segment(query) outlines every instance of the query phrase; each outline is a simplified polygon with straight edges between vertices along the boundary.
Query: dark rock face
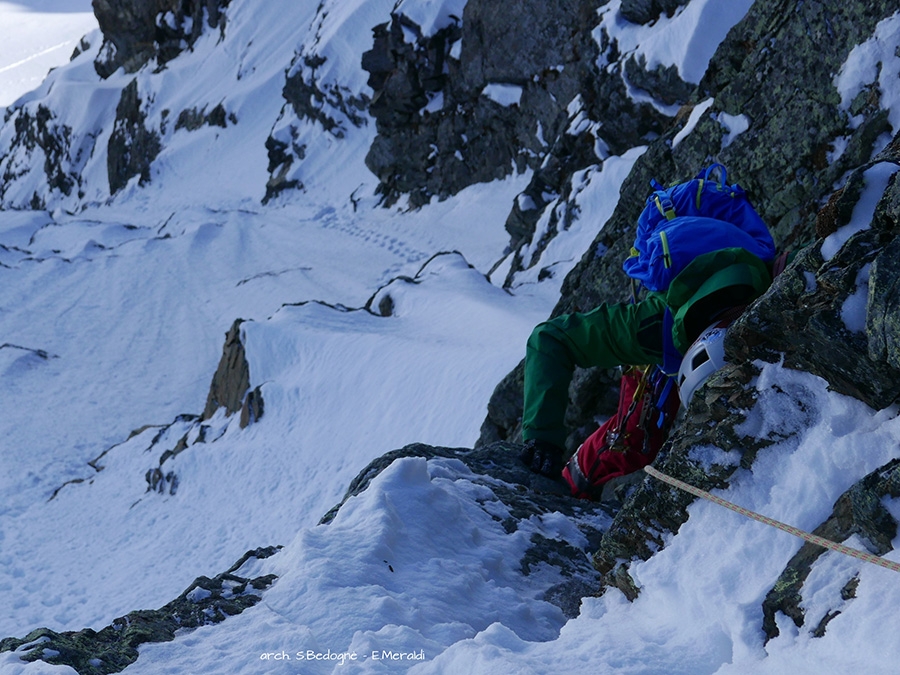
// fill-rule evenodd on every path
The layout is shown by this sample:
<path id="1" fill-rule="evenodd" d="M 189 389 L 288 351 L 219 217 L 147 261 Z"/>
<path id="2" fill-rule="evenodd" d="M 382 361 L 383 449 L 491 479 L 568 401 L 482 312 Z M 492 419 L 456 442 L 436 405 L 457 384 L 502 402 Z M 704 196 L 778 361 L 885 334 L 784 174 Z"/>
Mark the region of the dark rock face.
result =
<path id="1" fill-rule="evenodd" d="M 677 8 L 688 4 L 688 0 L 623 0 L 620 11 L 623 17 L 630 22 L 640 24 L 646 24 L 656 20 L 662 15 L 672 16 Z"/>
<path id="2" fill-rule="evenodd" d="M 603 143 L 615 152 L 635 146 L 645 134 L 662 132 L 664 118 L 649 105 L 637 105 L 628 98 L 617 64 L 602 70 L 597 65 L 601 49 L 591 35 L 601 3 L 595 0 L 515 1 L 473 0 L 467 4 L 460 24 L 408 44 L 403 32 L 412 22 L 396 15 L 391 24 L 376 27 L 374 48 L 364 56 L 363 66 L 371 75 L 369 83 L 376 93 L 370 108 L 380 132 L 367 157 L 367 165 L 379 177 L 386 204 L 407 193 L 413 207 L 457 193 L 474 182 L 494 180 L 529 167 L 537 172 L 526 193 L 533 207 L 515 208 L 507 225 L 513 249 L 530 239 L 542 210 L 555 198 L 571 191 L 570 179 L 573 172 L 596 163 L 597 125 L 567 130 L 573 119 L 603 120 Z M 485 93 L 491 84 L 520 88 L 519 102 L 504 106 Z M 582 102 L 571 112 L 568 106 L 579 94 Z M 602 47 L 615 55 L 615 44 Z"/>
<path id="3" fill-rule="evenodd" d="M 876 363 L 886 363 L 891 374 L 897 373 L 900 368 L 900 303 L 898 292 L 900 253 L 900 241 L 894 239 L 873 259 L 869 280 L 869 293 L 866 310 L 866 333 L 869 359 Z M 890 384 L 882 385 L 888 394 L 882 400 L 890 397 L 892 388 Z"/>
<path id="4" fill-rule="evenodd" d="M 204 25 L 224 31 L 224 11 L 230 0 L 92 0 L 93 10 L 105 39 L 101 55 L 94 64 L 99 76 L 106 78 L 121 67 L 128 73 L 134 73 L 155 57 L 161 67 L 195 42 L 204 30 Z"/>
<path id="5" fill-rule="evenodd" d="M 787 366 L 817 374 L 826 379 L 835 390 L 855 397 L 876 408 L 886 407 L 900 396 L 899 371 L 887 362 L 882 353 L 870 359 L 867 334 L 848 329 L 841 315 L 843 305 L 856 288 L 857 277 L 863 269 L 895 251 L 888 243 L 895 241 L 872 229 L 854 237 L 834 259 L 824 263 L 815 248 L 805 249 L 783 279 L 778 279 L 772 290 L 738 322 L 728 344 L 737 358 L 764 357 L 770 361 L 783 357 Z"/>
<path id="6" fill-rule="evenodd" d="M 123 188 L 132 177 L 139 176 L 140 185 L 150 182 L 150 166 L 161 150 L 159 133 L 145 126 L 146 116 L 141 109 L 141 101 L 138 91 L 137 79 L 130 82 L 123 90 L 116 112 L 116 121 L 108 143 L 107 167 L 108 171 L 110 194 L 114 194 Z"/>
<path id="7" fill-rule="evenodd" d="M 176 632 L 219 623 L 257 604 L 261 598 L 261 593 L 275 581 L 275 577 L 270 575 L 249 579 L 236 574 L 245 563 L 252 559 L 265 559 L 276 553 L 279 547 L 269 547 L 249 551 L 227 571 L 212 578 L 199 577 L 176 599 L 157 610 L 138 610 L 118 619 L 99 631 L 88 629 L 76 632 L 57 633 L 45 628 L 35 630 L 22 639 L 10 638 L 0 640 L 0 652 L 19 650 L 22 661 L 31 662 L 40 660 L 56 665 L 69 665 L 81 675 L 103 675 L 120 672 L 138 659 L 138 648 L 143 644 L 173 641 Z"/>
<path id="8" fill-rule="evenodd" d="M 362 65 L 370 74 L 369 85 L 376 91 L 368 110 L 375 119 L 379 134 L 368 153 L 365 163 L 381 182 L 379 189 L 386 204 L 392 204 L 403 194 L 409 194 L 411 206 L 419 206 L 429 201 L 432 195 L 447 196 L 474 182 L 491 180 L 508 174 L 517 153 L 504 142 L 516 117 L 491 100 L 478 101 L 478 93 L 467 92 L 458 99 L 463 111 L 457 119 L 440 111 L 457 104 L 449 83 L 459 71 L 459 62 L 451 54 L 452 47 L 461 39 L 462 31 L 458 25 L 452 25 L 431 36 L 422 36 L 419 27 L 405 17 L 395 15 L 391 23 L 375 27 L 373 48 L 364 54 Z M 409 30 L 418 36 L 414 43 L 407 43 L 406 34 Z M 434 110 L 424 110 L 431 100 L 435 102 Z"/>
<path id="9" fill-rule="evenodd" d="M 262 417 L 264 408 L 260 387 L 250 390 L 250 376 L 249 367 L 241 337 L 240 327 L 244 320 L 236 319 L 226 334 L 222 357 L 212 380 L 205 408 L 200 420 L 209 420 L 219 408 L 224 408 L 228 416 L 240 411 L 241 415 L 240 427 L 244 428 Z"/>

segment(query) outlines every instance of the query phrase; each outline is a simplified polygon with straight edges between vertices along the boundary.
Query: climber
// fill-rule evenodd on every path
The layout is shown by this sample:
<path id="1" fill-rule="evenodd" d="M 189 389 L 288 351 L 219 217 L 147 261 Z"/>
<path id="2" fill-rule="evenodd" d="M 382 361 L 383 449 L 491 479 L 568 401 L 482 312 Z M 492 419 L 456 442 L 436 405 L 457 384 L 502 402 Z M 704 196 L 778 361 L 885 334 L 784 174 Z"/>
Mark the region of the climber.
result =
<path id="1" fill-rule="evenodd" d="M 639 220 L 633 255 L 624 263 L 625 271 L 649 290 L 643 299 L 625 303 L 605 303 L 589 312 L 560 315 L 536 326 L 527 343 L 524 375 L 523 442 L 522 461 L 534 472 L 558 479 L 566 461 L 564 416 L 568 402 L 568 391 L 575 367 L 613 368 L 622 365 L 658 365 L 666 373 L 675 377 L 687 352 L 706 354 L 702 347 L 692 350 L 692 343 L 710 327 L 726 325 L 767 289 L 773 277 L 776 251 L 770 233 L 739 187 L 725 184 L 725 168 L 715 164 L 692 180 L 665 190 L 657 183 Z M 682 373 L 683 393 L 692 392 L 721 360 L 719 356 L 712 364 Z M 711 180 L 712 171 L 720 170 L 720 181 Z"/>

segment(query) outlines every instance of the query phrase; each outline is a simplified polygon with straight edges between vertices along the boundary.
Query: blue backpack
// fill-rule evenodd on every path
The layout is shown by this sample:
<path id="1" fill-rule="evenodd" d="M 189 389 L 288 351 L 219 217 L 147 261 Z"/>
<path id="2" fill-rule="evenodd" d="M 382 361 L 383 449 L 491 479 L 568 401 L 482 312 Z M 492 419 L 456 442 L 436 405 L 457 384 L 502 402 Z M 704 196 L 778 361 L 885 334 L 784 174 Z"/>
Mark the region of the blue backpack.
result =
<path id="1" fill-rule="evenodd" d="M 726 168 L 720 164 L 712 164 L 693 179 L 666 189 L 655 181 L 650 182 L 656 191 L 647 198 L 647 203 L 638 220 L 636 239 L 629 258 L 622 264 L 627 275 L 639 281 L 651 291 L 665 291 L 676 276 L 691 262 L 700 255 L 724 249 L 742 248 L 765 262 L 772 261 L 776 252 L 774 242 L 765 223 L 749 202 L 743 189 L 726 183 Z M 709 178 L 717 168 L 719 172 L 719 181 Z"/>

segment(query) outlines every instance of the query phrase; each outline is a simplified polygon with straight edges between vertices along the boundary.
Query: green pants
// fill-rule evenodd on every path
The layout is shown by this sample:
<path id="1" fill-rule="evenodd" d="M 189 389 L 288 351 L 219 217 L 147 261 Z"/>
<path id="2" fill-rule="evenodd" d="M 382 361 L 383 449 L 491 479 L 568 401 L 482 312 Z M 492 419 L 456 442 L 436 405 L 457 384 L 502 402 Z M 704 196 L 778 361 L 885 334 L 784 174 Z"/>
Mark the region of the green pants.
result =
<path id="1" fill-rule="evenodd" d="M 564 421 L 568 400 L 568 391 L 575 367 L 591 367 L 612 368 L 621 365 L 640 365 L 662 363 L 662 325 L 665 305 L 660 295 L 653 294 L 639 303 L 604 304 L 588 313 L 576 313 L 560 316 L 538 325 L 527 342 L 524 379 L 523 440 L 539 439 L 564 448 L 566 436 Z"/>

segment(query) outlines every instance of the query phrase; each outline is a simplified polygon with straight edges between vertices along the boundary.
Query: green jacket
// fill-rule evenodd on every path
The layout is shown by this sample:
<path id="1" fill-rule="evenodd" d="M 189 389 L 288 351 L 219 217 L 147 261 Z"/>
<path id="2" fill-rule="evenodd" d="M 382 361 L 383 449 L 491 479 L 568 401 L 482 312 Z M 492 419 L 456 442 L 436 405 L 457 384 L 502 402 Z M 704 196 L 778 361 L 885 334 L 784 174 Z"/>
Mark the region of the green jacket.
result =
<path id="1" fill-rule="evenodd" d="M 604 304 L 589 312 L 562 315 L 536 326 L 526 345 L 523 423 L 523 440 L 540 439 L 564 448 L 566 435 L 564 423 L 569 387 L 575 367 L 612 368 L 621 365 L 661 364 L 668 373 L 677 372 L 681 356 L 701 332 L 725 310 L 746 305 L 764 292 L 771 282 L 771 273 L 763 261 L 743 249 L 722 249 L 699 256 L 674 279 L 666 291 L 650 293 L 640 302 Z"/>

